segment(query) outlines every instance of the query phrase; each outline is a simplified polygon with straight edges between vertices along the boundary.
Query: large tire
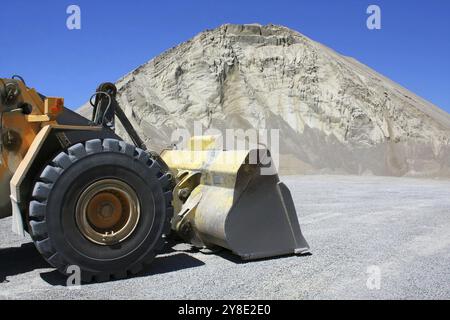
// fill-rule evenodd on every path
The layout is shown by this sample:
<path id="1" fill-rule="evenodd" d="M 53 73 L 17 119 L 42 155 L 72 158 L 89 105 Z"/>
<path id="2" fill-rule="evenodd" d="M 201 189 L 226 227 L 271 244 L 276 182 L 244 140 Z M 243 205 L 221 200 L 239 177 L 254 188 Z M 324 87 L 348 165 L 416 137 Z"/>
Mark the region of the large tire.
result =
<path id="1" fill-rule="evenodd" d="M 81 269 L 82 282 L 103 281 L 123 278 L 139 272 L 153 260 L 157 252 L 164 246 L 165 236 L 170 230 L 170 220 L 173 216 L 171 181 L 171 175 L 163 171 L 157 162 L 150 158 L 146 152 L 122 141 L 111 139 L 101 140 L 97 139 L 74 145 L 58 155 L 44 169 L 34 186 L 29 207 L 30 230 L 37 249 L 48 262 L 65 275 L 69 266 L 76 265 Z M 97 227 L 80 221 L 92 221 L 88 219 L 82 220 L 83 214 L 79 203 L 89 188 L 101 181 L 113 181 L 126 184 L 138 201 L 135 205 L 132 200 L 121 205 L 120 218 L 124 225 L 129 225 L 130 217 L 138 217 L 132 230 L 128 229 L 128 236 L 118 242 L 99 243 L 86 236 L 86 232 Z M 94 211 L 103 214 L 104 206 Z M 139 211 L 130 210 L 134 204 Z M 117 199 L 122 200 L 121 196 L 118 192 Z M 117 212 L 109 208 L 107 212 Z"/>

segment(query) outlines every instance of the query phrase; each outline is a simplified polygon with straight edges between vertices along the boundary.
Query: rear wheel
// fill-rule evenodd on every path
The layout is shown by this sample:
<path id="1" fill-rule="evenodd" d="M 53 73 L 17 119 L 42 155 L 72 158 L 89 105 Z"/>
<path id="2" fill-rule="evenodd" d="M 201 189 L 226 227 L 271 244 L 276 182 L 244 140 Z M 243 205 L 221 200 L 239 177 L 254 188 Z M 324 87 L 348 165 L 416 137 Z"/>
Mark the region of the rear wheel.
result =
<path id="1" fill-rule="evenodd" d="M 147 153 L 124 142 L 112 139 L 92 140 L 72 146 L 65 152 L 60 153 L 42 172 L 39 179 L 34 186 L 29 211 L 31 235 L 38 250 L 50 264 L 66 275 L 69 266 L 75 265 L 81 269 L 81 277 L 84 282 L 108 280 L 112 278 L 122 278 L 140 271 L 153 260 L 157 251 L 163 248 L 165 235 L 170 231 L 170 220 L 173 214 L 170 174 L 163 171 L 157 162 L 150 158 Z"/>

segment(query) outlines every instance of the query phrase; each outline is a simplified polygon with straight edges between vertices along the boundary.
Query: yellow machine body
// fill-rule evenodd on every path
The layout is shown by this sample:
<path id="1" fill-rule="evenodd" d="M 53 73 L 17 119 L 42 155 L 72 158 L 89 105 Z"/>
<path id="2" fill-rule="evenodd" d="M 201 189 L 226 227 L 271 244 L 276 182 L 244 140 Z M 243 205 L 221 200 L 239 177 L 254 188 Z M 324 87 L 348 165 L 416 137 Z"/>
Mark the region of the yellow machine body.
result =
<path id="1" fill-rule="evenodd" d="M 261 148 L 246 150 L 222 150 L 216 136 L 212 136 L 192 137 L 186 150 L 166 150 L 159 156 L 175 178 L 173 186 L 173 198 L 174 216 L 172 220 L 172 230 L 182 238 L 196 246 L 209 248 L 222 247 L 247 260 L 290 254 L 302 254 L 309 251 L 309 247 L 302 234 L 292 197 L 288 189 L 279 179 L 268 150 Z M 115 132 L 98 125 L 94 125 L 82 117 L 63 107 L 63 98 L 46 98 L 26 86 L 22 81 L 11 79 L 0 79 L 3 101 L 8 100 L 6 92 L 7 86 L 12 85 L 19 92 L 16 99 L 0 105 L 1 123 L 0 204 L 0 218 L 13 214 L 13 230 L 20 234 L 27 230 L 27 206 L 30 196 L 30 183 L 51 154 L 80 141 L 110 137 Z M 77 130 L 82 137 L 71 136 Z M 135 136 L 135 141 L 141 141 Z"/>
<path id="2" fill-rule="evenodd" d="M 24 103 L 34 106 L 29 115 L 24 116 L 20 109 L 2 114 L 2 119 L 0 174 L 0 188 L 2 191 L 0 194 L 0 218 L 11 215 L 11 204 L 9 192 L 2 192 L 10 189 L 10 183 L 13 176 L 22 164 L 22 167 L 28 165 L 23 161 L 33 142 L 36 142 L 36 137 L 44 125 L 51 125 L 56 123 L 54 120 L 61 110 L 56 110 L 52 115 L 49 111 L 49 108 L 56 107 L 63 104 L 63 99 L 57 98 L 48 98 L 43 101 L 34 89 L 29 89 L 20 81 L 14 81 L 18 86 L 21 93 L 20 98 L 15 104 L 15 106 Z M 3 82 L 12 81 L 4 79 Z M 5 106 L 0 106 L 1 110 Z"/>
<path id="3" fill-rule="evenodd" d="M 289 190 L 279 179 L 268 150 L 263 149 L 223 151 L 215 144 L 218 137 L 205 136 L 201 137 L 192 137 L 187 150 L 167 150 L 162 152 L 161 157 L 177 178 L 177 184 L 174 190 L 174 204 L 175 214 L 171 228 L 187 241 L 199 247 L 225 247 L 246 260 L 289 254 L 302 254 L 309 251 L 309 247 L 301 232 L 293 201 Z"/>
<path id="4" fill-rule="evenodd" d="M 50 143 L 48 140 L 52 132 L 86 131 L 91 132 L 98 132 L 103 128 L 96 126 L 62 124 L 57 121 L 59 115 L 75 114 L 63 107 L 65 99 L 56 97 L 44 97 L 38 94 L 35 89 L 27 87 L 22 80 L 6 79 L 0 79 L 0 90 L 12 85 L 18 90 L 16 99 L 7 105 L 0 101 L 0 151 L 1 155 L 0 162 L 0 218 L 13 215 L 13 231 L 21 235 L 25 234 L 24 213 L 20 208 L 20 203 L 25 204 L 27 199 L 22 199 L 21 187 L 23 183 L 28 187 L 27 175 L 32 174 L 39 159 L 48 157 L 45 153 L 58 147 L 53 139 Z M 24 107 L 30 108 L 24 115 Z"/>

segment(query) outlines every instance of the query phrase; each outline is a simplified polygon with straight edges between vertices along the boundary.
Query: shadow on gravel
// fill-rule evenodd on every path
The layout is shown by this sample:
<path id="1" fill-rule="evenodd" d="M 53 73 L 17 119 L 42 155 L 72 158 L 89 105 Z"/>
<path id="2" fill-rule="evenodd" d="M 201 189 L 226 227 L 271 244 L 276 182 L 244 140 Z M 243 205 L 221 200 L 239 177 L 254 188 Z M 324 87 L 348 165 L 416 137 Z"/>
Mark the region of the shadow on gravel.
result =
<path id="1" fill-rule="evenodd" d="M 150 266 L 144 271 L 134 276 L 127 278 L 129 279 L 145 277 L 160 274 L 168 273 L 190 268 L 198 267 L 204 265 L 203 262 L 184 253 L 176 253 L 171 255 L 165 256 L 157 256 Z M 42 273 L 40 275 L 42 279 L 51 285 L 56 286 L 66 286 L 66 279 L 68 279 L 56 270 L 53 271 Z M 122 279 L 115 280 L 113 279 L 107 282 L 112 282 L 121 281 Z M 84 285 L 95 285 L 96 283 L 86 284 Z"/>
<path id="2" fill-rule="evenodd" d="M 205 263 L 185 253 L 174 253 L 176 254 L 161 257 L 157 257 L 153 263 L 150 266 L 148 270 L 137 276 L 140 277 L 168 273 L 190 268 L 199 267 L 205 265 Z"/>
<path id="3" fill-rule="evenodd" d="M 7 277 L 21 274 L 29 272 L 38 269 L 49 268 L 49 266 L 46 262 L 41 256 L 35 248 L 34 243 L 26 243 L 20 247 L 0 249 L 0 283 L 7 281 Z"/>
<path id="4" fill-rule="evenodd" d="M 309 253 L 299 254 L 295 255 L 295 254 L 279 256 L 264 258 L 257 259 L 253 260 L 243 260 L 238 256 L 234 254 L 227 250 L 222 250 L 214 254 L 216 254 L 222 258 L 227 260 L 236 264 L 244 264 L 261 261 L 265 261 L 276 260 L 294 257 L 302 258 L 305 257 L 311 256 L 314 254 L 307 252 Z"/>
<path id="5" fill-rule="evenodd" d="M 291 254 L 281 256 L 277 256 L 252 260 L 244 260 L 230 251 L 226 249 L 217 246 L 213 248 L 205 249 L 207 248 L 201 249 L 197 248 L 192 245 L 187 243 L 182 243 L 174 241 L 168 243 L 171 244 L 165 248 L 166 253 L 174 252 L 197 253 L 201 253 L 207 255 L 215 255 L 236 264 L 243 264 L 250 263 L 258 261 L 267 261 L 280 259 L 292 257 L 306 257 L 314 255 L 310 252 L 301 254 Z"/>

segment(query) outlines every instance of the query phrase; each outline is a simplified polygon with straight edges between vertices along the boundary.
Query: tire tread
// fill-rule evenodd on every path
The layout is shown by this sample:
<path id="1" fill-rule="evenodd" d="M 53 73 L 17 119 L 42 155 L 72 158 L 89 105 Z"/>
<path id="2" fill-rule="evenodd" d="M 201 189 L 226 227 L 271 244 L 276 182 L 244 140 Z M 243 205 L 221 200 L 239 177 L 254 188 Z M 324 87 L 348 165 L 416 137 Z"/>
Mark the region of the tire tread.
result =
<path id="1" fill-rule="evenodd" d="M 164 196 L 166 208 L 166 215 L 161 236 L 155 245 L 153 250 L 149 250 L 146 254 L 145 258 L 130 267 L 126 270 L 106 272 L 92 272 L 87 270 L 82 272 L 82 278 L 83 282 L 89 282 L 94 281 L 103 282 L 112 279 L 121 279 L 130 274 L 135 275 L 152 262 L 155 256 L 164 246 L 166 237 L 170 230 L 170 222 L 173 216 L 172 197 L 172 192 L 170 188 L 170 174 L 164 173 L 158 164 L 149 157 L 148 153 L 125 142 L 114 139 L 94 139 L 81 143 L 75 144 L 57 155 L 50 164 L 43 169 L 42 173 L 34 186 L 29 207 L 30 227 L 31 235 L 37 249 L 49 263 L 63 273 L 67 270 L 68 263 L 54 248 L 48 235 L 46 220 L 46 202 L 54 185 L 63 172 L 78 161 L 87 156 L 98 153 L 105 152 L 113 152 L 125 154 L 147 165 L 147 166 L 160 183 Z"/>

